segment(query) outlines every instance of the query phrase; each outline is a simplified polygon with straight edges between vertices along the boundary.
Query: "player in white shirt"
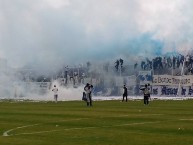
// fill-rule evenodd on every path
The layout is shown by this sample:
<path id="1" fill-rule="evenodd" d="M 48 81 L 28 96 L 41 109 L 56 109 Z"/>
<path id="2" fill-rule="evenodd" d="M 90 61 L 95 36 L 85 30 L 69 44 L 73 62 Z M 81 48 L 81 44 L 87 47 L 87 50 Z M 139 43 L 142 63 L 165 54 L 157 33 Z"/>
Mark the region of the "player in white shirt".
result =
<path id="1" fill-rule="evenodd" d="M 52 90 L 54 93 L 54 97 L 55 103 L 57 103 L 58 95 L 58 89 L 55 84 L 54 87 Z"/>

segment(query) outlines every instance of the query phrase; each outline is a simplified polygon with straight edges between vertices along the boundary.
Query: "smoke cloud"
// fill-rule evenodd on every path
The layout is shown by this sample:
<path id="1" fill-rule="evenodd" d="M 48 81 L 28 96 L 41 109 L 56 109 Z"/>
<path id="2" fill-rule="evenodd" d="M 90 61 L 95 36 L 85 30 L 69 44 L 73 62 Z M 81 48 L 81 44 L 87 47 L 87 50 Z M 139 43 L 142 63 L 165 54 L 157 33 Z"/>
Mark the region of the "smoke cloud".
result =
<path id="1" fill-rule="evenodd" d="M 32 67 L 34 66 L 41 72 L 51 72 L 56 71 L 64 65 L 78 65 L 90 61 L 96 61 L 100 63 L 106 60 L 113 60 L 113 62 L 118 58 L 123 57 L 128 59 L 132 56 L 145 56 L 160 55 L 169 52 L 178 51 L 185 54 L 193 45 L 193 29 L 192 25 L 193 21 L 193 17 L 192 0 L 142 0 L 93 0 L 35 0 L 0 0 L 0 59 L 7 60 L 7 64 L 12 68 L 20 68 L 26 66 Z M 2 91 L 7 86 L 11 86 L 11 93 L 4 92 L 4 94 L 15 94 L 15 89 L 12 83 L 16 78 L 11 74 L 0 72 L 0 86 Z M 70 90 L 64 92 L 72 91 Z"/>
<path id="2" fill-rule="evenodd" d="M 7 59 L 9 65 L 16 67 L 20 67 L 31 64 L 40 66 L 40 68 L 47 68 L 52 69 L 63 64 L 75 64 L 89 60 L 102 60 L 111 59 L 119 55 L 130 55 L 138 53 L 141 54 L 145 53 L 151 55 L 158 55 L 168 51 L 180 51 L 191 48 L 192 43 L 193 31 L 192 24 L 193 10 L 191 7 L 193 3 L 191 0 L 175 0 L 170 1 L 166 0 L 124 0 L 120 1 L 116 0 L 85 0 L 84 2 L 80 0 L 21 0 L 0 0 L 0 57 Z"/>

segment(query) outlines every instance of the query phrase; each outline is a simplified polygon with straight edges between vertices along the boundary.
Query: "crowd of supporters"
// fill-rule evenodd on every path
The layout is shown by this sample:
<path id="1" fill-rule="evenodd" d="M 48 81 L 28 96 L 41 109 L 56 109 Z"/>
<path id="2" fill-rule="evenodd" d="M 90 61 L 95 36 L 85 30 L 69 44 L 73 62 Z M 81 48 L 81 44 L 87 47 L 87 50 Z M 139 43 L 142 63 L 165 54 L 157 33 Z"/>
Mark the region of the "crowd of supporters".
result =
<path id="1" fill-rule="evenodd" d="M 134 65 L 134 70 L 139 70 L 146 71 L 153 70 L 158 72 L 159 75 L 160 70 L 164 71 L 165 73 L 166 74 L 172 70 L 174 70 L 177 72 L 176 75 L 180 75 L 180 71 L 183 67 L 184 71 L 185 69 L 184 74 L 193 74 L 193 53 L 191 54 L 184 55 L 178 53 L 169 55 L 168 54 L 161 56 L 157 56 L 150 59 L 151 58 L 147 58 L 147 57 L 137 61 Z M 128 75 L 128 69 L 131 70 L 131 67 L 127 66 L 127 62 L 123 64 L 123 59 L 117 59 L 114 64 L 115 70 L 117 72 L 122 72 L 122 74 L 127 73 Z"/>
<path id="2" fill-rule="evenodd" d="M 193 62 L 193 55 L 189 55 L 189 54 L 185 56 L 180 54 L 176 56 L 160 56 L 156 57 L 151 60 L 147 58 L 146 59 L 146 60 L 141 61 L 140 66 L 142 70 L 148 70 L 155 69 L 153 70 L 159 69 L 170 68 L 174 69 L 179 68 L 185 66 L 183 67 L 187 68 L 189 73 L 193 74 L 193 68 L 192 70 Z M 138 64 L 136 64 L 138 63 L 134 64 L 134 68 L 136 68 Z"/>

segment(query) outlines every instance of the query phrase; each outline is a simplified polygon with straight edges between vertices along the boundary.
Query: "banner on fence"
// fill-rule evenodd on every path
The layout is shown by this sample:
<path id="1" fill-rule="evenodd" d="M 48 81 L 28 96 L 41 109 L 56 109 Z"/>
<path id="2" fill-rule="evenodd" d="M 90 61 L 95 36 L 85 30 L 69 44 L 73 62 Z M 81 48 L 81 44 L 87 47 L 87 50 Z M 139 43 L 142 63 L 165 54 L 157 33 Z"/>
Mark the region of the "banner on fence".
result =
<path id="1" fill-rule="evenodd" d="M 160 86 L 158 85 L 165 86 L 179 86 L 180 83 L 180 86 L 192 86 L 193 84 L 193 80 L 192 76 L 180 76 L 164 75 L 154 75 L 153 78 L 153 85 L 155 85 Z"/>
<path id="2" fill-rule="evenodd" d="M 173 86 L 153 86 L 152 89 L 152 93 L 153 95 L 162 96 L 162 95 L 165 96 L 193 96 L 193 88 L 191 87 L 179 87 L 175 86 L 177 87 Z"/>

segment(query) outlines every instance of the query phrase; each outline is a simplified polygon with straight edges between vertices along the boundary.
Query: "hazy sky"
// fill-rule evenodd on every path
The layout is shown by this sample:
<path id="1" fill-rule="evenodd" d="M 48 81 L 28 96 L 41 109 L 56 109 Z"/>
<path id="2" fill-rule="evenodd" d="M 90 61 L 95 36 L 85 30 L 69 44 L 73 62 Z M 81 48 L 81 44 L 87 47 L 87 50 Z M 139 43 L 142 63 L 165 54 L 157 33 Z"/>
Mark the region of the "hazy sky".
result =
<path id="1" fill-rule="evenodd" d="M 129 55 L 149 55 L 154 54 L 158 55 L 167 51 L 173 51 L 192 48 L 193 40 L 193 0 L 0 0 L 0 58 L 7 58 L 9 66 L 20 67 L 26 64 L 42 65 L 48 67 L 58 64 L 78 64 L 83 63 L 89 60 L 106 60 L 115 58 L 121 56 L 129 57 Z"/>

